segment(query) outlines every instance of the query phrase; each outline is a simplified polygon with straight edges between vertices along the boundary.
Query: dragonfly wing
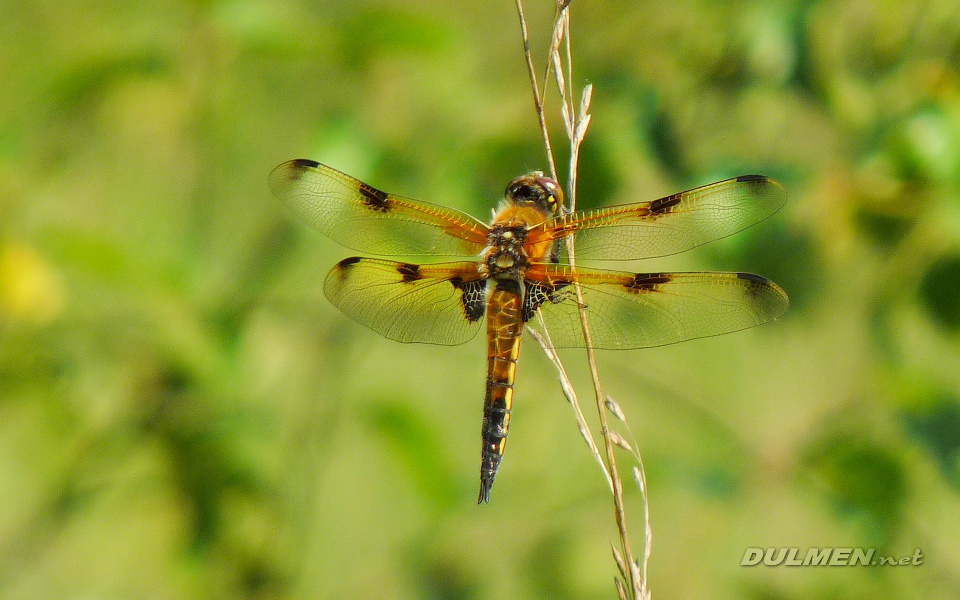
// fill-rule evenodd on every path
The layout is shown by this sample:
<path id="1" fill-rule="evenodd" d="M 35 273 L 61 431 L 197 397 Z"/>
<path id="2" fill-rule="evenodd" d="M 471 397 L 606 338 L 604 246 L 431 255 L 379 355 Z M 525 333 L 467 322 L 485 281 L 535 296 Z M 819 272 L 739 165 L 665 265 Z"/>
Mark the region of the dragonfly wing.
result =
<path id="1" fill-rule="evenodd" d="M 543 317 L 554 345 L 559 348 L 585 346 L 579 315 L 579 306 L 572 282 L 579 280 L 593 337 L 593 346 L 598 349 L 631 349 L 657 346 L 732 332 L 762 324 L 781 316 L 788 307 L 788 296 L 778 285 L 763 277 L 746 273 L 702 272 L 676 273 L 631 273 L 548 264 L 537 264 L 527 272 L 527 300 L 524 317 L 530 320 L 538 309 Z"/>
<path id="2" fill-rule="evenodd" d="M 329 300 L 349 317 L 388 338 L 402 342 L 414 342 L 456 346 L 473 338 L 482 327 L 486 298 L 486 280 L 479 275 L 476 262 L 463 262 L 422 265 L 368 258 L 353 257 L 340 261 L 325 278 L 324 291 Z"/>
<path id="3" fill-rule="evenodd" d="M 304 158 L 280 164 L 269 176 L 269 185 L 273 194 L 303 220 L 338 243 L 357 251 L 381 255 L 409 256 L 416 255 L 463 256 L 476 255 L 486 244 L 488 226 L 469 215 L 456 210 L 387 193 L 327 166 Z"/>
<path id="4" fill-rule="evenodd" d="M 531 229 L 527 237 L 528 243 L 542 243 L 574 234 L 577 259 L 632 260 L 670 255 L 734 234 L 774 214 L 786 202 L 786 191 L 780 183 L 766 176 L 748 175 L 710 184 L 653 201 L 622 205 L 559 216 Z"/>

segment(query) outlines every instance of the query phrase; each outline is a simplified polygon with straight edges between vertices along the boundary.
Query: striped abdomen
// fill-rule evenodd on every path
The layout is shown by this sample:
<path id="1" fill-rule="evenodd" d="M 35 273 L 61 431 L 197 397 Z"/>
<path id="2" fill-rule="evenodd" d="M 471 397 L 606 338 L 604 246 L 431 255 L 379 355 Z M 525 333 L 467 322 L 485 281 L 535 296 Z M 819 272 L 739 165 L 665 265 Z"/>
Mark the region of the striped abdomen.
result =
<path id="1" fill-rule="evenodd" d="M 487 315 L 488 355 L 488 372 L 482 431 L 481 485 L 478 502 L 489 502 L 489 494 L 503 454 L 509 426 L 516 366 L 522 330 L 523 288 L 518 281 L 510 279 L 498 279 L 488 298 Z"/>

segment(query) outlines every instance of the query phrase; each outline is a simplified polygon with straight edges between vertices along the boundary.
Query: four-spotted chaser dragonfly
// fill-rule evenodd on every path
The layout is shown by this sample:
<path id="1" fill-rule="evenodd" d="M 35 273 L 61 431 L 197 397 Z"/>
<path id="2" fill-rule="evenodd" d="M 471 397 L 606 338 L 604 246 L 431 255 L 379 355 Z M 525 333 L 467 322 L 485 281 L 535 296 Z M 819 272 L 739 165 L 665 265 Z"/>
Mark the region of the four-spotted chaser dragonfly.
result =
<path id="1" fill-rule="evenodd" d="M 773 282 L 755 274 L 732 272 L 630 273 L 562 264 L 564 237 L 573 235 L 577 259 L 630 260 L 674 254 L 733 234 L 770 216 L 784 204 L 787 195 L 781 184 L 765 176 L 751 175 L 729 179 L 655 200 L 573 213 L 563 212 L 563 194 L 557 182 L 536 171 L 512 180 L 489 225 L 457 210 L 390 194 L 315 161 L 299 159 L 277 166 L 268 179 L 272 192 L 308 224 L 349 249 L 377 255 L 471 257 L 464 261 L 422 264 L 358 257 L 344 258 L 327 274 L 323 288 L 330 301 L 349 317 L 394 341 L 458 345 L 476 336 L 486 315 L 488 366 L 482 430 L 481 484 L 478 502 L 487 502 L 503 454 L 510 420 L 515 372 L 523 326 L 540 312 L 555 347 L 585 347 L 578 310 L 585 305 L 596 349 L 632 349 L 650 347 L 730 332 L 762 324 L 783 314 L 789 305 L 785 292 Z M 574 282 L 582 288 L 582 304 L 575 293 Z"/>

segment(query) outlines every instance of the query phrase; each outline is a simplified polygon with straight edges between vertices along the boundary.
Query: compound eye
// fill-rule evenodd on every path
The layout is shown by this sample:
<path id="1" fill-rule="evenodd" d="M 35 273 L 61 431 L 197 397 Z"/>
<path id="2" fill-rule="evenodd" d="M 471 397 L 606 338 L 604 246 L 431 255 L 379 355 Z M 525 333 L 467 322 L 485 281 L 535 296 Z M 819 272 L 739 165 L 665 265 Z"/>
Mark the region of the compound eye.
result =
<path id="1" fill-rule="evenodd" d="M 515 196 L 519 199 L 526 200 L 532 200 L 536 198 L 538 194 L 537 190 L 534 186 L 528 185 L 522 185 L 517 188 Z"/>
<path id="2" fill-rule="evenodd" d="M 533 191 L 530 185 L 525 183 L 519 178 L 510 183 L 507 187 L 505 193 L 505 197 L 517 200 L 522 200 L 530 197 Z"/>
<path id="3" fill-rule="evenodd" d="M 559 210 L 559 206 L 562 201 L 561 199 L 562 197 L 559 191 L 556 186 L 551 186 L 547 188 L 549 195 L 547 201 L 547 203 L 550 209 L 555 212 Z"/>
<path id="4" fill-rule="evenodd" d="M 558 200 L 561 196 L 559 185 L 551 179 L 547 178 L 541 178 L 540 183 L 549 196 L 549 203 L 553 205 L 557 204 Z"/>

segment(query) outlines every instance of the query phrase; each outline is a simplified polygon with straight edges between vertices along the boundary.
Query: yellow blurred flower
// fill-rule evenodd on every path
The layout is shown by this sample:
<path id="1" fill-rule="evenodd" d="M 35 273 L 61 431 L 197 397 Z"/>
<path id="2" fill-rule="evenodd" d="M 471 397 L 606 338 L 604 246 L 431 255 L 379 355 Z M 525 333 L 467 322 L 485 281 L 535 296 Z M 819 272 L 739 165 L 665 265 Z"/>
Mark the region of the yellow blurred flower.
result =
<path id="1" fill-rule="evenodd" d="M 55 271 L 32 247 L 14 242 L 0 246 L 0 315 L 15 321 L 24 321 L 40 325 L 49 323 L 59 315 L 63 304 L 63 292 L 61 283 Z"/>

